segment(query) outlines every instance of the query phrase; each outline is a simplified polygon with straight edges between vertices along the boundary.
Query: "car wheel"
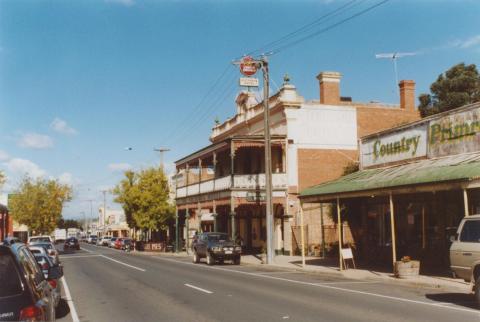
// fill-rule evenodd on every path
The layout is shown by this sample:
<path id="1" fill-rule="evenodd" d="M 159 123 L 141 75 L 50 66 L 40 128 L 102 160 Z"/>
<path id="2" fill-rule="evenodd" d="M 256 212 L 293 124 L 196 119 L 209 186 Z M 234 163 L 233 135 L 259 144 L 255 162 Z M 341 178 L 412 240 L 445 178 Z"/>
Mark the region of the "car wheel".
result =
<path id="1" fill-rule="evenodd" d="M 197 264 L 198 263 L 200 262 L 200 259 L 196 251 L 194 251 L 193 256 L 193 263 Z"/>
<path id="2" fill-rule="evenodd" d="M 241 259 L 240 255 L 239 257 L 236 257 L 233 262 L 235 265 L 240 265 Z"/>
<path id="3" fill-rule="evenodd" d="M 222 265 L 224 264 L 224 259 L 220 259 L 222 260 L 219 260 L 219 264 Z"/>
<path id="4" fill-rule="evenodd" d="M 480 276 L 478 277 L 477 278 L 475 284 L 475 291 L 474 296 L 478 307 L 480 308 Z"/>
<path id="5" fill-rule="evenodd" d="M 206 258 L 207 262 L 207 265 L 214 265 L 214 261 L 215 262 L 213 257 L 208 251 L 207 254 Z"/>

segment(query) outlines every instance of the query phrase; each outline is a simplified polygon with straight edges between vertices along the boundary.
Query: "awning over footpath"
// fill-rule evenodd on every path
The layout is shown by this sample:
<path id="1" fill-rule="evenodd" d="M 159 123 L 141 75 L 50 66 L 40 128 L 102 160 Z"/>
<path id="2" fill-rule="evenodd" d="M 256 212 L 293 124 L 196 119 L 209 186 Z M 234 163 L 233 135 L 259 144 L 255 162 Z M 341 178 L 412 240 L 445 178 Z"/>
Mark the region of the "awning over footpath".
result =
<path id="1" fill-rule="evenodd" d="M 434 159 L 428 159 L 401 165 L 384 168 L 363 170 L 347 175 L 336 180 L 325 183 L 305 189 L 301 192 L 300 197 L 306 201 L 317 199 L 328 200 L 344 195 L 351 196 L 358 196 L 365 195 L 370 192 L 399 189 L 411 186 L 425 185 L 442 183 L 463 182 L 463 183 L 480 179 L 480 153 L 473 153 L 471 154 L 464 154 Z"/>

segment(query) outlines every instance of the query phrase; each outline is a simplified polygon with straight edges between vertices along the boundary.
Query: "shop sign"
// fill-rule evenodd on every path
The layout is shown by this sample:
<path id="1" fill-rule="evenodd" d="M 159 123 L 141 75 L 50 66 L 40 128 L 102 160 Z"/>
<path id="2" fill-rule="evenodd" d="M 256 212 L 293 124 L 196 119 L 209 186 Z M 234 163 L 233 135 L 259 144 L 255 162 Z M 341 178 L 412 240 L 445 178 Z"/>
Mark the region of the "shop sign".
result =
<path id="1" fill-rule="evenodd" d="M 428 154 L 429 158 L 479 151 L 480 149 L 480 108 L 473 109 L 448 115 L 438 119 L 430 121 L 429 128 L 429 143 Z"/>
<path id="2" fill-rule="evenodd" d="M 377 165 L 381 165 L 394 162 L 427 156 L 427 124 L 422 124 L 403 131 L 376 137 L 368 139 L 361 143 L 360 149 L 361 153 L 361 159 L 362 167 L 369 167 Z"/>
<path id="3" fill-rule="evenodd" d="M 259 82 L 258 78 L 246 77 L 242 77 L 241 79 L 240 77 L 239 84 L 240 86 L 251 87 L 257 87 L 259 86 Z"/>
<path id="4" fill-rule="evenodd" d="M 247 192 L 246 198 L 247 202 L 254 202 L 265 201 L 266 197 L 266 194 L 263 192 Z"/>
<path id="5" fill-rule="evenodd" d="M 248 76 L 253 76 L 257 71 L 257 63 L 252 57 L 248 56 L 247 56 L 243 58 L 240 63 L 240 71 L 243 75 Z"/>

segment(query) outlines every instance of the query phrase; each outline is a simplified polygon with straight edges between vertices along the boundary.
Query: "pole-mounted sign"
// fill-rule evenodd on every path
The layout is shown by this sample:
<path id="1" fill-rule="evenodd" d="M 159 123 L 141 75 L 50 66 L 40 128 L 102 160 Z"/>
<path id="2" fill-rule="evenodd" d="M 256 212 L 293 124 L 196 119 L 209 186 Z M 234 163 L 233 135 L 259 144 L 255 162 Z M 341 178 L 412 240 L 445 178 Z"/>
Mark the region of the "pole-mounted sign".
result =
<path id="1" fill-rule="evenodd" d="M 257 71 L 257 63 L 253 58 L 249 56 L 244 56 L 246 57 L 243 57 L 240 63 L 240 71 L 243 75 L 247 76 L 251 76 L 255 74 Z"/>

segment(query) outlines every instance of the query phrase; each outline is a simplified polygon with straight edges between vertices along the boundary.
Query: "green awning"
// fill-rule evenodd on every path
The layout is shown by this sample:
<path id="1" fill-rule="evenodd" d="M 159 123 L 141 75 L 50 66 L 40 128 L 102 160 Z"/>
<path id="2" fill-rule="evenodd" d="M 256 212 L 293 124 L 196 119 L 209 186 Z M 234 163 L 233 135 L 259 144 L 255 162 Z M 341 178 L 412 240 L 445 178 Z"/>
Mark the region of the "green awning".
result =
<path id="1" fill-rule="evenodd" d="M 401 187 L 424 184 L 448 182 L 451 181 L 468 181 L 480 178 L 480 153 L 473 154 L 464 154 L 435 159 L 428 159 L 401 165 L 384 168 L 362 170 L 329 182 L 308 188 L 301 192 L 300 197 L 310 197 L 375 190 Z"/>

